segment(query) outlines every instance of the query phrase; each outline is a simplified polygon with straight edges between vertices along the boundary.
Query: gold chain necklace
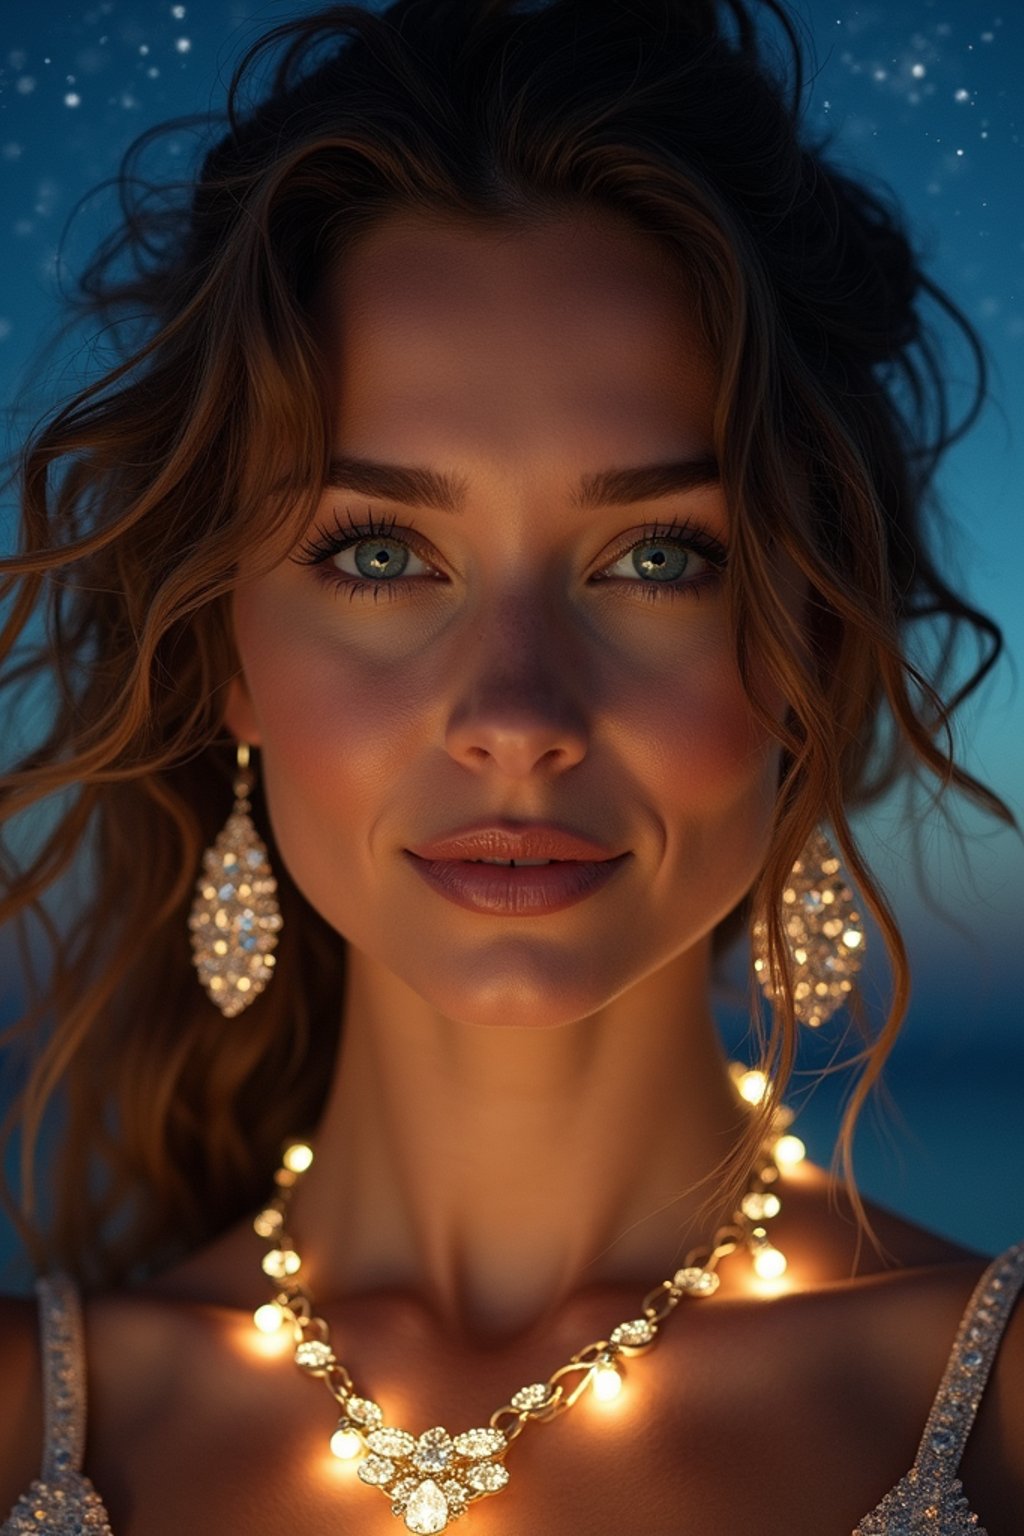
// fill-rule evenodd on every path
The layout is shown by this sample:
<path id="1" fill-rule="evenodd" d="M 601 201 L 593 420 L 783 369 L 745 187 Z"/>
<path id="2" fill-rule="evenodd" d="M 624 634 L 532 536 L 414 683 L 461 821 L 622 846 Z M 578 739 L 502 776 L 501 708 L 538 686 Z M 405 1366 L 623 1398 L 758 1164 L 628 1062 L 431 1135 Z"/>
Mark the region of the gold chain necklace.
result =
<path id="1" fill-rule="evenodd" d="M 771 1127 L 731 1222 L 719 1228 L 707 1249 L 691 1249 L 682 1267 L 644 1296 L 637 1316 L 612 1328 L 607 1338 L 588 1344 L 544 1381 L 522 1387 L 491 1415 L 487 1425 L 452 1435 L 439 1425 L 417 1436 L 386 1424 L 378 1403 L 357 1394 L 352 1379 L 332 1348 L 327 1321 L 315 1314 L 313 1299 L 297 1277 L 302 1261 L 285 1227 L 291 1189 L 314 1158 L 310 1146 L 300 1142 L 288 1146 L 275 1179 L 275 1194 L 254 1220 L 254 1231 L 271 1245 L 262 1260 L 263 1271 L 275 1284 L 274 1300 L 257 1309 L 253 1320 L 264 1334 L 290 1325 L 294 1335 L 294 1362 L 306 1374 L 322 1380 L 342 1413 L 330 1439 L 331 1451 L 342 1460 L 358 1460 L 357 1478 L 388 1495 L 393 1513 L 417 1536 L 442 1532 L 476 1500 L 499 1491 L 510 1481 L 504 1455 L 529 1422 L 547 1423 L 573 1406 L 589 1386 L 600 1401 L 617 1397 L 622 1385 L 621 1361 L 644 1353 L 654 1344 L 660 1327 L 684 1297 L 709 1297 L 719 1288 L 719 1261 L 742 1246 L 749 1250 L 754 1270 L 761 1278 L 776 1278 L 786 1270 L 786 1258 L 770 1243 L 764 1223 L 778 1214 L 782 1202 L 772 1189 L 781 1168 L 800 1162 L 805 1150 L 798 1138 L 785 1134 L 794 1112 L 781 1104 L 772 1111 Z M 764 1075 L 730 1062 L 730 1071 L 742 1097 L 757 1102 L 768 1090 Z"/>

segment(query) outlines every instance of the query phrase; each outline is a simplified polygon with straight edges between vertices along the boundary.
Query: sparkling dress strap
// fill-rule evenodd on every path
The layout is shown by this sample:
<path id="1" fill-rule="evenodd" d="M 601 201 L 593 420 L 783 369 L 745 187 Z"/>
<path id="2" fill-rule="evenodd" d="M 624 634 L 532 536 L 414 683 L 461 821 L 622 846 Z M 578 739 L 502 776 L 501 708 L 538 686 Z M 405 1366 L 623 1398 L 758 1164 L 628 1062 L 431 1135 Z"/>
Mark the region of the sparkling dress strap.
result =
<path id="1" fill-rule="evenodd" d="M 920 1442 L 914 1465 L 922 1469 L 938 1463 L 949 1477 L 956 1472 L 1007 1322 L 1024 1280 L 1024 1238 L 993 1260 L 977 1283 L 961 1319 L 953 1347 Z"/>
<path id="2" fill-rule="evenodd" d="M 94 1487 L 81 1470 L 84 1461 L 86 1416 L 86 1366 L 81 1302 L 75 1282 L 64 1274 L 40 1277 L 35 1284 L 39 1303 L 45 1437 L 41 1474 L 17 1502 L 0 1528 L 1 1536 L 112 1536 L 108 1515 Z"/>
<path id="3" fill-rule="evenodd" d="M 81 1304 L 76 1287 L 67 1275 L 55 1274 L 38 1278 L 36 1285 L 39 1302 L 42 1355 L 45 1438 L 42 1477 L 47 1480 L 64 1471 L 80 1472 L 84 1458 L 85 1436 L 85 1358 Z"/>

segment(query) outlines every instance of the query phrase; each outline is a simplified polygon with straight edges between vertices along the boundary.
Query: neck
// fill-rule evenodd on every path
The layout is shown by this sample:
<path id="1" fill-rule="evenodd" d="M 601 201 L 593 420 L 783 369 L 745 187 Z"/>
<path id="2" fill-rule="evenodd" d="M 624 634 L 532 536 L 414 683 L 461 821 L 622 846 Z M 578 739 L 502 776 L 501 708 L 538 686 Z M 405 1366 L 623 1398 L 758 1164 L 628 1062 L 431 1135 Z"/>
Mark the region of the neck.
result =
<path id="1" fill-rule="evenodd" d="M 448 1325 L 483 1334 L 513 1333 L 540 1319 L 582 1286 L 622 1280 L 649 1285 L 669 1274 L 687 1249 L 710 1238 L 716 1218 L 695 1223 L 718 1166 L 738 1140 L 744 1120 L 708 1006 L 708 952 L 699 945 L 591 1017 L 556 1028 L 486 1028 L 446 1019 L 364 955 L 352 950 L 336 1079 L 316 1136 L 317 1160 L 295 1193 L 290 1223 L 317 1299 L 383 1286 L 414 1290 Z"/>

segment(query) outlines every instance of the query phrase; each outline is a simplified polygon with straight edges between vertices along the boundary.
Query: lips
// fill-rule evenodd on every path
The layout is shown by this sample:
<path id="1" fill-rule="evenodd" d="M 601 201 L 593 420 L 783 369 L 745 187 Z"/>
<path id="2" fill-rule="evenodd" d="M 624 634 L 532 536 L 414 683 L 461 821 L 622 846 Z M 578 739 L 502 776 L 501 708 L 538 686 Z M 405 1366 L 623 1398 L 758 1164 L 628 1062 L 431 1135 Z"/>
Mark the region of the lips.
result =
<path id="1" fill-rule="evenodd" d="M 555 823 L 525 824 L 502 820 L 483 824 L 476 824 L 412 847 L 408 851 L 417 857 L 429 860 L 481 861 L 486 859 L 517 860 L 553 860 L 563 862 L 603 862 L 617 857 L 616 851 L 583 834 Z"/>
<path id="2" fill-rule="evenodd" d="M 507 821 L 469 827 L 404 851 L 415 872 L 437 893 L 460 907 L 479 913 L 507 917 L 542 916 L 575 904 L 603 888 L 630 856 L 629 850 L 618 854 L 583 834 L 556 824 L 523 825 Z"/>

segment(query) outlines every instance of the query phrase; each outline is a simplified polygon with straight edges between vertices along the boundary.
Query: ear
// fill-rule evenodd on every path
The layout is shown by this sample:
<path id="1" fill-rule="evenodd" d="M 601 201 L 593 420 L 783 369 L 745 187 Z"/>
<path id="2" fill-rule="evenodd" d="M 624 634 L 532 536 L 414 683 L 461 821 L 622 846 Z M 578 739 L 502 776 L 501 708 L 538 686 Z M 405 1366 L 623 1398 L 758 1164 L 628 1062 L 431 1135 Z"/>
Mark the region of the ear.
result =
<path id="1" fill-rule="evenodd" d="M 251 696 L 243 673 L 240 669 L 229 681 L 227 699 L 224 717 L 225 724 L 236 740 L 255 746 L 261 745 L 261 737 Z"/>

